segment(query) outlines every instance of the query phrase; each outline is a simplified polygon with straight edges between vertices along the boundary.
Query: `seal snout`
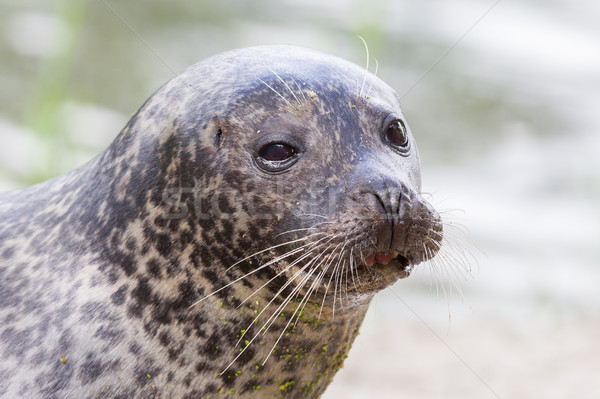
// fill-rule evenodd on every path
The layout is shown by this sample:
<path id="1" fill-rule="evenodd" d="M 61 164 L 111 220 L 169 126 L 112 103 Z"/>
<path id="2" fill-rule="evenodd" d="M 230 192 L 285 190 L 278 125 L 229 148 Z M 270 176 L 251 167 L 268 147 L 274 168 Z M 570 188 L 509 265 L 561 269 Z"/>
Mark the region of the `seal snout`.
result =
<path id="1" fill-rule="evenodd" d="M 370 208 L 373 237 L 373 246 L 364 251 L 365 255 L 362 260 L 365 265 L 370 267 L 376 264 L 387 266 L 394 260 L 407 264 L 415 265 L 434 257 L 440 247 L 443 234 L 443 230 L 441 218 L 431 205 L 420 196 L 417 192 L 401 182 L 387 179 L 375 183 L 369 182 L 367 186 L 360 189 L 361 193 L 366 205 Z"/>

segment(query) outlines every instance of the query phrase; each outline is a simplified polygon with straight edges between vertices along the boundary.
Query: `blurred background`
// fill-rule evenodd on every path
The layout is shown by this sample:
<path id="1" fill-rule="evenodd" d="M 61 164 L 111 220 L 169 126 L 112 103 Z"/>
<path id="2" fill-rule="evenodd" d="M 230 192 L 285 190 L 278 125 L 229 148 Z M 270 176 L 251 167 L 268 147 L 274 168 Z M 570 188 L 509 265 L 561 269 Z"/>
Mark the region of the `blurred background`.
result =
<path id="1" fill-rule="evenodd" d="M 157 88 L 187 66 L 213 54 L 243 46 L 284 43 L 315 47 L 365 66 L 366 53 L 358 34 L 368 42 L 373 72 L 375 57 L 379 63 L 378 75 L 400 93 L 404 112 L 419 143 L 424 189 L 452 225 L 467 227 L 447 230 L 455 243 L 474 257 L 464 265 L 471 273 L 426 265 L 419 266 L 413 276 L 376 296 L 343 370 L 336 377 L 323 398 L 600 398 L 600 87 L 600 2 L 559 0 L 495 1 L 320 1 L 308 0 L 214 1 L 18 0 L 0 0 L 0 191 L 24 187 L 68 171 L 90 159 L 112 141 L 131 115 Z"/>

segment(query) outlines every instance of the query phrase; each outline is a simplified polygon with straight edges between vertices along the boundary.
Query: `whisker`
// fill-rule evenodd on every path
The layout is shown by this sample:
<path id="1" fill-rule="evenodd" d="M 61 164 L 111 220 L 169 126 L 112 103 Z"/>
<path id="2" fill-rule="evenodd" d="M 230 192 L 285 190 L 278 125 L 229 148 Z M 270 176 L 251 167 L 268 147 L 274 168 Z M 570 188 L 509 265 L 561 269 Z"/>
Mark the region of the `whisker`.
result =
<path id="1" fill-rule="evenodd" d="M 329 260 L 326 264 L 324 268 L 322 273 L 321 278 L 322 279 L 331 266 L 335 260 L 336 258 L 340 256 L 339 254 L 335 253 L 336 247 L 332 252 L 332 253 Z M 333 275 L 333 272 L 330 276 L 330 277 L 324 292 L 318 317 L 319 320 L 321 318 L 322 312 L 329 289 Z M 338 248 L 340 244 L 338 244 Z"/>
<path id="2" fill-rule="evenodd" d="M 302 299 L 296 308 L 290 320 L 291 322 L 297 313 L 296 320 L 294 323 L 293 328 L 296 326 L 309 299 L 314 291 L 315 287 L 317 286 L 320 281 L 323 271 L 321 271 L 314 280 L 307 292 Z M 311 270 L 310 275 L 314 274 L 314 271 L 318 269 L 326 259 L 324 258 Z M 282 335 L 289 325 L 283 330 Z"/>
<path id="3" fill-rule="evenodd" d="M 261 329 L 262 331 L 263 336 L 274 323 L 276 315 L 280 314 L 281 311 L 285 309 L 290 302 L 295 292 L 301 290 L 317 268 L 320 264 L 319 264 L 311 269 L 311 270 L 292 291 L 284 301 L 272 314 L 270 318 L 264 323 Z M 282 334 L 286 331 L 289 325 L 293 319 L 299 308 L 299 306 L 297 306 L 294 311 L 287 324 L 285 328 L 283 329 Z M 273 347 L 273 349 L 276 347 L 278 340 Z M 263 363 L 264 364 L 268 358 L 268 355 Z"/>
<path id="4" fill-rule="evenodd" d="M 278 277 L 283 273 L 291 268 L 306 258 L 310 256 L 313 251 L 314 253 L 314 247 L 309 247 L 307 250 L 308 252 L 292 262 L 291 264 L 287 266 L 275 276 L 265 283 L 242 301 L 242 304 L 257 293 L 263 288 Z M 319 245 L 326 245 L 330 241 L 335 238 L 335 235 L 329 235 L 323 238 L 329 238 L 329 240 L 323 243 L 316 242 L 314 246 Z M 276 297 L 284 290 L 282 289 L 273 296 Z M 289 284 L 296 276 L 294 274 L 293 278 L 288 280 Z M 297 274 L 301 273 L 304 268 L 301 268 L 297 273 Z M 319 255 L 314 259 L 318 259 Z"/>
<path id="5" fill-rule="evenodd" d="M 349 290 L 348 287 L 349 278 L 348 277 L 349 267 L 343 267 L 345 268 L 345 281 L 346 279 L 345 288 L 345 293 L 347 302 L 349 302 L 348 293 Z M 345 266 L 345 260 L 344 262 L 344 266 Z"/>
<path id="6" fill-rule="evenodd" d="M 366 53 L 366 64 L 365 73 L 361 87 L 359 93 L 357 97 L 361 97 L 363 92 L 366 81 L 369 68 L 369 61 L 370 59 L 368 46 L 364 38 L 363 37 L 359 35 L 359 38 L 363 43 L 365 47 Z"/>
<path id="7" fill-rule="evenodd" d="M 282 82 L 292 95 L 299 105 L 303 105 L 302 104 L 293 91 L 279 74 L 276 73 L 273 69 L 269 68 L 270 71 Z"/>
<path id="8" fill-rule="evenodd" d="M 245 330 L 238 342 L 239 343 L 247 331 L 253 326 L 272 303 L 299 275 L 313 263 L 317 261 L 331 246 L 330 245 L 318 255 L 312 259 L 292 276 L 278 291 L 251 323 Z M 261 329 L 267 327 L 267 331 L 270 326 L 267 325 L 273 316 L 275 315 L 289 303 L 289 300 L 293 295 L 301 290 L 304 284 L 302 282 L 312 274 L 311 270 L 292 291 L 288 297 L 275 311 L 272 315 L 263 325 Z M 274 279 L 300 261 L 304 258 L 310 255 L 310 252 L 295 261 L 285 269 L 278 273 L 279 274 L 272 279 Z M 244 300 L 244 302 L 255 294 L 269 282 L 267 282 Z M 330 239 L 320 245 L 325 245 L 333 239 L 337 237 L 337 235 L 328 235 Z"/>
<path id="9" fill-rule="evenodd" d="M 314 288 L 321 283 L 323 278 L 334 258 L 330 255 L 330 259 L 323 258 L 323 259 L 318 266 L 321 266 L 325 261 L 325 265 L 316 277 L 311 286 L 305 297 L 306 301 L 302 307 L 303 310 L 308 300 L 314 291 Z M 318 319 L 320 319 L 321 313 L 323 308 L 321 306 Z M 299 318 L 296 319 L 296 324 L 297 322 Z"/>
<path id="10" fill-rule="evenodd" d="M 299 320 L 304 309 L 313 293 L 316 292 L 315 289 L 318 286 L 322 279 L 323 273 L 324 275 L 324 271 L 323 268 L 315 278 L 309 289 L 303 299 L 304 303 L 305 304 L 300 303 L 299 307 L 301 307 L 300 312 L 299 312 L 293 327 L 295 328 L 296 325 Z M 316 267 L 320 267 L 326 260 L 327 259 L 322 259 L 320 263 Z"/>
<path id="11" fill-rule="evenodd" d="M 267 83 L 262 80 L 263 79 L 258 78 L 259 81 L 265 85 L 281 98 L 291 107 L 295 110 L 297 110 L 291 102 L 287 99 L 280 93 Z"/>
<path id="12" fill-rule="evenodd" d="M 256 324 L 260 317 L 269 307 L 279 295 L 281 295 L 286 288 L 293 283 L 294 279 L 301 275 L 304 270 L 309 267 L 313 259 L 300 269 L 289 279 L 286 282 L 278 291 L 262 310 L 261 310 L 250 324 L 246 327 L 245 332 L 241 334 L 240 338 L 237 343 L 236 346 L 240 343 L 242 339 L 252 326 Z M 293 266 L 293 264 L 281 271 L 272 279 L 269 282 L 273 280 L 279 276 Z M 244 302 L 257 293 L 261 289 L 269 283 L 266 283 L 245 299 Z M 271 319 L 269 318 L 261 328 L 261 329 L 265 327 L 266 323 Z M 295 263 L 299 262 L 303 259 L 299 259 Z M 277 309 L 274 313 L 278 313 Z M 295 287 L 297 288 L 299 284 Z"/>
<path id="13" fill-rule="evenodd" d="M 282 304 L 275 310 L 267 321 L 263 325 L 257 333 L 250 339 L 245 347 L 241 349 L 239 354 L 233 359 L 221 373 L 221 375 L 227 371 L 233 364 L 257 338 L 257 337 L 261 335 L 261 330 L 263 335 L 267 332 L 275 318 L 277 314 L 289 304 L 289 298 L 294 295 L 290 294 Z M 242 335 L 243 336 L 269 306 L 283 291 L 288 285 L 292 283 L 293 279 L 289 279 L 273 298 L 257 316 Z M 301 271 L 309 266 L 312 260 L 295 274 L 298 275 Z M 293 289 L 292 293 L 301 287 L 300 283 Z M 262 364 L 264 365 L 272 350 Z M 238 343 L 241 342 L 241 337 Z M 307 275 L 303 280 L 307 278 Z"/>
<path id="14" fill-rule="evenodd" d="M 305 95 L 303 90 L 297 81 L 292 77 L 291 78 L 292 80 L 298 89 L 304 100 L 304 104 L 308 104 L 308 100 Z"/>
<path id="15" fill-rule="evenodd" d="M 334 268 L 334 269 L 331 274 L 329 279 L 327 285 L 323 298 L 321 308 L 321 310 L 319 314 L 319 318 L 320 318 L 322 310 L 324 306 L 325 300 L 328 292 L 331 285 L 332 280 L 335 274 L 336 268 L 339 263 L 339 261 Z M 335 257 L 334 257 L 332 257 L 332 262 L 327 265 L 327 268 L 329 268 L 333 262 L 335 258 L 336 257 L 339 258 L 341 257 L 341 254 L 335 254 Z M 334 293 L 333 306 L 333 315 L 335 315 L 335 295 Z M 334 253 L 337 248 L 337 246 L 334 250 Z M 338 244 L 338 246 L 340 245 L 342 244 Z"/>
<path id="16" fill-rule="evenodd" d="M 342 303 L 341 290 L 341 281 L 343 276 L 342 273 L 343 267 L 344 266 L 340 267 L 336 276 L 336 278 L 335 289 L 337 293 L 338 281 L 339 278 L 340 292 L 340 303 Z M 345 266 L 345 260 L 342 256 L 345 248 L 349 241 L 345 240 L 344 239 L 344 244 L 340 250 L 339 249 L 340 256 L 339 254 L 338 266 L 343 259 L 344 262 L 343 266 L 344 264 Z M 334 309 L 335 307 L 335 293 L 334 295 Z"/>
<path id="17" fill-rule="evenodd" d="M 277 346 L 277 345 L 285 333 L 297 312 L 299 308 L 297 306 L 292 315 L 279 336 L 272 347 L 267 356 L 262 363 L 263 367 L 266 362 Z"/>
<path id="18" fill-rule="evenodd" d="M 327 238 L 326 236 L 320 239 L 316 242 L 307 243 L 301 246 L 271 260 L 260 266 L 259 267 L 228 283 L 222 287 L 214 291 L 190 305 L 190 308 L 194 306 L 228 287 L 249 276 L 277 262 L 295 254 L 299 252 L 305 251 L 307 247 L 314 245 L 320 241 Z M 226 271 L 230 270 L 231 268 L 245 260 L 249 259 L 258 254 L 259 254 L 264 252 L 268 250 L 262 250 L 255 254 L 245 258 L 231 266 Z M 304 238 L 292 241 L 272 247 L 271 249 L 292 243 L 308 239 L 305 236 Z"/>
<path id="19" fill-rule="evenodd" d="M 358 291 L 358 290 L 354 276 L 354 272 L 356 272 L 356 277 L 359 281 L 359 285 L 360 284 L 359 275 L 358 277 L 358 272 L 354 266 L 354 258 L 352 254 L 353 248 L 351 249 L 350 258 L 350 262 L 349 260 L 351 273 L 352 280 L 354 287 L 355 291 L 359 292 Z"/>
<path id="20" fill-rule="evenodd" d="M 335 311 L 336 299 L 338 290 L 339 282 L 339 276 L 341 268 L 340 267 L 342 259 L 342 256 L 339 256 L 335 268 L 334 266 L 333 274 L 335 275 L 334 284 L 333 306 L 333 316 L 335 316 Z M 340 305 L 341 303 L 341 296 L 340 298 Z"/>
<path id="21" fill-rule="evenodd" d="M 283 235 L 292 233 L 305 231 L 314 230 L 317 228 L 313 226 L 313 227 L 304 228 L 294 229 L 282 232 L 276 235 L 275 238 L 277 238 Z"/>
<path id="22" fill-rule="evenodd" d="M 316 236 L 326 234 L 321 232 L 317 232 L 297 239 L 288 241 L 283 243 L 272 246 L 254 253 L 248 256 L 228 267 L 225 271 L 226 272 L 241 263 L 255 256 L 265 252 L 273 250 L 280 247 L 293 244 L 310 239 Z"/>
<path id="23" fill-rule="evenodd" d="M 322 215 L 316 214 L 314 214 L 304 213 L 303 216 L 310 216 L 319 217 L 325 219 L 327 219 L 327 217 Z M 335 222 L 331 221 L 333 222 L 329 222 L 330 224 Z"/>
<path id="24" fill-rule="evenodd" d="M 367 90 L 366 96 L 368 99 L 369 95 L 369 94 L 375 82 L 375 78 L 377 77 L 378 69 L 378 62 L 377 58 L 374 58 L 375 62 L 375 70 L 373 78 L 372 77 L 371 82 L 369 87 Z"/>
<path id="25" fill-rule="evenodd" d="M 242 306 L 246 301 L 255 295 L 266 286 L 294 266 L 302 261 L 306 258 L 311 256 L 313 250 L 312 248 L 308 250 L 309 251 L 297 259 L 280 271 L 273 277 L 266 282 L 257 289 L 250 294 L 242 301 L 238 307 Z M 294 275 L 293 278 L 289 279 L 289 283 L 291 283 L 293 279 L 297 275 Z M 303 269 L 301 269 L 295 274 L 300 274 Z M 277 297 L 280 292 L 273 296 Z"/>

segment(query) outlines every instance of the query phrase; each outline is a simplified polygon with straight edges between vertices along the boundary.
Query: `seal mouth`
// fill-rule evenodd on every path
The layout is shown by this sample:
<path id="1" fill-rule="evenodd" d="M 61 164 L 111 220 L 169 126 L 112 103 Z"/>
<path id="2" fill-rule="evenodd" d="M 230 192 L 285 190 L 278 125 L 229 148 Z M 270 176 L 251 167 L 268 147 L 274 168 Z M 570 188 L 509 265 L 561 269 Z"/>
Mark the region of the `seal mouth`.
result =
<path id="1" fill-rule="evenodd" d="M 413 263 L 406 257 L 396 252 L 391 252 L 387 253 L 378 253 L 364 257 L 361 263 L 356 269 L 357 280 L 354 290 L 360 294 L 376 293 L 386 288 L 401 279 L 409 277 L 413 269 Z"/>
<path id="2" fill-rule="evenodd" d="M 377 254 L 369 256 L 364 259 L 364 263 L 368 266 L 370 267 L 374 265 L 376 263 L 383 265 L 388 265 L 392 259 L 393 259 L 397 258 L 398 254 L 399 253 L 384 253 L 380 254 Z"/>
<path id="3" fill-rule="evenodd" d="M 291 269 L 283 268 L 290 277 L 300 283 L 307 279 L 314 282 L 314 286 L 307 284 L 307 289 L 319 292 L 329 299 L 325 303 L 333 303 L 333 297 L 327 297 L 327 293 L 337 296 L 348 298 L 348 295 L 355 295 L 374 294 L 392 285 L 401 279 L 409 277 L 413 269 L 414 263 L 408 258 L 396 252 L 387 253 L 378 253 L 364 257 L 361 261 L 357 258 L 354 267 L 349 267 L 349 263 L 344 262 L 346 267 L 338 267 L 343 263 L 335 257 L 335 263 L 331 262 L 327 269 L 321 273 L 303 270 L 303 265 L 298 265 Z"/>
<path id="4" fill-rule="evenodd" d="M 370 269 L 385 277 L 388 281 L 391 279 L 396 280 L 408 277 L 412 271 L 413 266 L 408 259 L 397 252 L 392 252 L 390 253 L 381 253 L 368 256 L 364 260 L 364 264 Z"/>

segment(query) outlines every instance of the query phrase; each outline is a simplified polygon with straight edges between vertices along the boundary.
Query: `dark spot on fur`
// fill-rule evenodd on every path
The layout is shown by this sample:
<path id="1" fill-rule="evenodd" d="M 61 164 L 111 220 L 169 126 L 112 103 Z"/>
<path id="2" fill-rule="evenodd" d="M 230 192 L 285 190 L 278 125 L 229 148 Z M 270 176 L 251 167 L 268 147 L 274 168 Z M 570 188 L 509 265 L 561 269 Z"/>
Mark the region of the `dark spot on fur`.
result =
<path id="1" fill-rule="evenodd" d="M 136 302 L 142 306 L 146 305 L 152 302 L 152 290 L 149 284 L 149 280 L 146 276 L 142 276 L 138 278 L 138 284 L 131 292 L 131 296 Z"/>
<path id="2" fill-rule="evenodd" d="M 171 343 L 171 338 L 168 332 L 169 331 L 164 331 L 159 334 L 159 340 L 162 346 L 168 347 Z"/>
<path id="3" fill-rule="evenodd" d="M 155 337 L 157 335 L 159 326 L 156 323 L 152 322 L 146 322 L 148 323 L 144 323 L 143 328 L 147 335 L 151 337 Z"/>
<path id="4" fill-rule="evenodd" d="M 255 350 L 252 346 L 248 346 L 236 361 L 236 365 L 242 366 L 247 364 L 253 361 L 256 354 Z"/>
<path id="5" fill-rule="evenodd" d="M 108 303 L 106 303 L 99 301 L 89 301 L 81 306 L 81 321 L 86 323 L 91 322 L 97 320 L 107 321 L 112 320 L 116 320 L 116 316 L 114 315 L 112 310 Z M 68 318 L 68 315 L 65 315 L 64 318 Z"/>
<path id="6" fill-rule="evenodd" d="M 137 267 L 135 258 L 131 255 L 121 251 L 116 251 L 112 257 L 114 263 L 118 264 L 123 271 L 124 271 L 127 276 L 131 276 L 137 271 Z"/>
<path id="7" fill-rule="evenodd" d="M 113 269 L 111 270 L 109 270 L 106 274 L 107 280 L 110 285 L 112 285 L 116 284 L 119 278 L 119 276 L 117 270 Z"/>
<path id="8" fill-rule="evenodd" d="M 143 315 L 143 308 L 137 303 L 134 302 L 130 304 L 129 305 L 127 309 L 127 314 L 136 318 L 141 318 Z"/>
<path id="9" fill-rule="evenodd" d="M 171 259 L 166 268 L 166 273 L 168 277 L 173 277 L 174 275 L 179 273 L 179 272 L 184 269 L 180 266 L 180 263 L 178 259 Z"/>
<path id="10" fill-rule="evenodd" d="M 179 345 L 170 347 L 168 350 L 168 354 L 169 358 L 170 361 L 174 361 L 178 359 L 184 348 L 184 343 L 180 343 Z"/>
<path id="11" fill-rule="evenodd" d="M 251 224 L 248 227 L 248 233 L 250 237 L 253 241 L 259 241 L 262 239 L 262 235 L 258 228 L 255 226 Z"/>
<path id="12" fill-rule="evenodd" d="M 130 251 L 134 251 L 136 248 L 136 242 L 133 238 L 129 238 L 126 243 L 126 248 Z"/>
<path id="13" fill-rule="evenodd" d="M 140 361 L 135 368 L 135 375 L 133 380 L 136 385 L 140 385 L 145 386 L 149 381 L 149 379 L 154 379 L 158 377 L 160 373 L 161 369 L 153 365 L 155 364 L 154 359 L 145 357 L 147 358 L 140 359 Z"/>
<path id="14" fill-rule="evenodd" d="M 125 301 L 128 286 L 124 284 L 116 291 L 111 295 L 111 300 L 114 304 L 118 306 L 122 305 Z"/>
<path id="15" fill-rule="evenodd" d="M 139 354 L 141 349 L 140 345 L 135 342 L 132 342 L 129 346 L 129 352 L 135 355 L 137 355 Z"/>
<path id="16" fill-rule="evenodd" d="M 70 329 L 65 329 L 62 333 L 59 339 L 58 344 L 59 350 L 63 353 L 68 353 L 68 352 L 71 347 L 73 339 L 72 336 Z"/>
<path id="17" fill-rule="evenodd" d="M 217 331 L 212 333 L 206 341 L 205 345 L 199 346 L 199 354 L 207 356 L 211 360 L 217 360 L 221 353 L 223 348 L 222 335 Z"/>
<path id="18" fill-rule="evenodd" d="M 222 230 L 224 235 L 228 237 L 232 237 L 234 232 L 234 228 L 233 224 L 229 221 L 228 220 L 224 220 L 220 223 L 222 223 Z"/>
<path id="19" fill-rule="evenodd" d="M 162 278 L 160 263 L 156 258 L 153 258 L 148 261 L 146 265 L 146 268 L 149 274 L 153 277 L 158 278 Z"/>
<path id="20" fill-rule="evenodd" d="M 85 360 L 79 369 L 79 377 L 81 381 L 84 385 L 90 384 L 97 380 L 98 377 L 107 372 L 116 368 L 119 364 L 119 360 L 115 360 L 111 362 L 103 362 L 95 358 L 95 353 L 88 353 Z"/>
<path id="21" fill-rule="evenodd" d="M 156 305 L 152 314 L 152 317 L 154 321 L 162 325 L 170 324 L 172 319 L 171 314 L 172 310 L 169 305 L 166 301 L 165 301 Z"/>
<path id="22" fill-rule="evenodd" d="M 226 387 L 231 387 L 236 384 L 237 375 L 236 377 L 235 372 L 236 371 L 232 371 L 228 370 L 226 372 L 220 375 L 220 378 L 223 383 Z"/>
<path id="23" fill-rule="evenodd" d="M 211 395 L 215 392 L 219 391 L 217 385 L 211 382 L 210 384 L 209 382 L 206 386 L 205 392 L 206 396 Z"/>
<path id="24" fill-rule="evenodd" d="M 187 387 L 189 387 L 191 384 L 191 382 L 194 377 L 191 373 L 188 373 L 185 378 L 184 377 L 183 384 Z"/>
<path id="25" fill-rule="evenodd" d="M 117 328 L 113 326 L 101 326 L 95 332 L 94 336 L 107 341 L 114 342 L 118 341 L 123 338 L 124 334 L 123 329 Z"/>
<path id="26" fill-rule="evenodd" d="M 179 233 L 179 241 L 184 247 L 194 242 L 194 234 L 189 230 L 185 230 Z"/>
<path id="27" fill-rule="evenodd" d="M 163 233 L 161 233 L 157 235 L 156 240 L 156 244 L 155 246 L 157 250 L 161 255 L 162 256 L 166 258 L 169 256 L 172 251 L 173 247 L 172 239 L 170 235 Z"/>

